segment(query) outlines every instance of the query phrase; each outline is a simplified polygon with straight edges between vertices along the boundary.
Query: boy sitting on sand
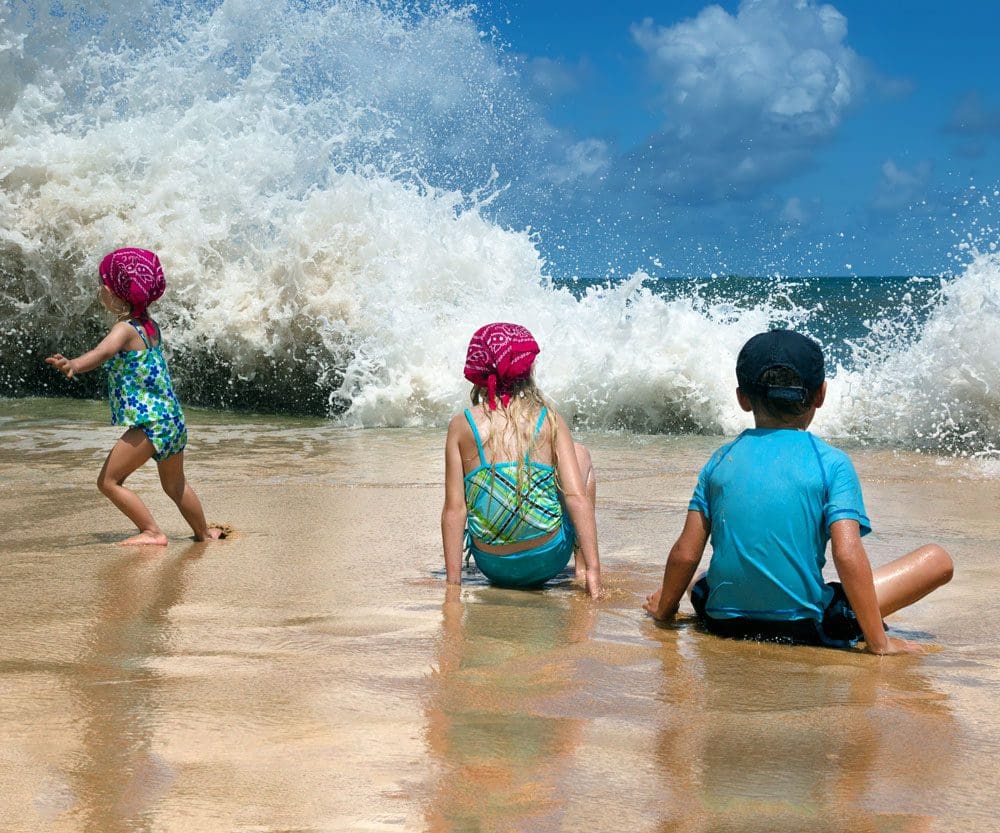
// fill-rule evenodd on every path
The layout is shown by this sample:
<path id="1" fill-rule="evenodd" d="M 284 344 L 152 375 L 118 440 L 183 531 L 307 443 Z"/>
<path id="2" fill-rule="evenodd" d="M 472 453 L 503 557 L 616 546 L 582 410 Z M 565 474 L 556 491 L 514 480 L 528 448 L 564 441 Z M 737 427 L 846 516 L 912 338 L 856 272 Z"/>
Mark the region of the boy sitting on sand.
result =
<path id="1" fill-rule="evenodd" d="M 711 537 L 714 551 L 708 571 L 691 588 L 690 600 L 707 630 L 722 636 L 783 641 L 846 648 L 863 639 L 867 651 L 879 655 L 921 652 L 921 645 L 886 635 L 882 618 L 914 602 L 951 579 L 952 561 L 945 549 L 929 544 L 873 571 L 860 538 L 871 531 L 857 476 L 849 457 L 806 431 L 825 399 L 824 360 L 820 345 L 805 336 L 783 329 L 755 335 L 743 347 L 737 360 L 738 400 L 742 409 L 754 413 L 755 427 L 718 449 L 701 471 L 682 532 L 669 553 L 661 589 L 649 596 L 644 607 L 657 621 L 673 618 Z M 840 582 L 825 583 L 822 576 L 828 539 Z"/>

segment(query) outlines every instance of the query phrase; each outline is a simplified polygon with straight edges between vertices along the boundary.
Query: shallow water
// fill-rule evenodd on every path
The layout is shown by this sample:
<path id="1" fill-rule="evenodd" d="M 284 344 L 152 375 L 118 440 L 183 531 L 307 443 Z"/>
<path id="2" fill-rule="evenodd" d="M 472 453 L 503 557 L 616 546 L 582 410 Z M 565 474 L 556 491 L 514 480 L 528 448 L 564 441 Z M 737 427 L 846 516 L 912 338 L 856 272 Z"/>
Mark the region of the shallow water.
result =
<path id="1" fill-rule="evenodd" d="M 607 831 L 992 831 L 996 826 L 1000 781 L 992 760 L 1000 738 L 1000 632 L 997 599 L 1000 480 L 994 463 L 852 447 L 876 531 L 867 541 L 874 563 L 933 539 L 953 551 L 957 567 L 953 583 L 889 620 L 896 633 L 937 646 L 922 658 L 882 658 L 820 649 L 724 642 L 689 626 L 656 627 L 640 610 L 680 524 L 698 467 L 719 438 L 587 434 L 600 478 L 598 517 L 608 593 L 592 604 L 566 576 L 542 593 L 497 590 L 470 576 L 460 592 L 445 594 L 438 530 L 442 432 L 427 429 L 350 431 L 321 422 L 192 412 L 187 469 L 211 520 L 232 523 L 239 535 L 219 544 L 195 544 L 148 467 L 132 479 L 172 539 L 169 548 L 114 548 L 128 525 L 92 486 L 102 459 L 117 435 L 100 403 L 20 399 L 0 402 L 0 589 L 0 829 L 7 831 Z"/>

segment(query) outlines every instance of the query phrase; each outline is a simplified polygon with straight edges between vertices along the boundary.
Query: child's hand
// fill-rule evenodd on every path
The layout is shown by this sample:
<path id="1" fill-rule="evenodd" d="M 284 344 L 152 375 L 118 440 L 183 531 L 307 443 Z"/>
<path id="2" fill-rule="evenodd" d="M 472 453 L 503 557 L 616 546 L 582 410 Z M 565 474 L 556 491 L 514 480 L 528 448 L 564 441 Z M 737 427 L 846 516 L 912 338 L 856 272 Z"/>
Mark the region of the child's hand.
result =
<path id="1" fill-rule="evenodd" d="M 74 379 L 75 371 L 71 360 L 60 354 L 55 354 L 45 359 L 45 362 L 51 365 L 60 372 L 68 379 Z"/>
<path id="2" fill-rule="evenodd" d="M 662 588 L 656 591 L 647 598 L 643 608 L 655 619 L 659 621 L 665 621 L 671 619 L 673 614 L 668 614 L 660 615 L 659 610 Z"/>
<path id="3" fill-rule="evenodd" d="M 586 588 L 591 598 L 595 600 L 599 598 L 601 593 L 601 580 L 599 568 L 588 568 L 586 571 Z"/>
<path id="4" fill-rule="evenodd" d="M 866 645 L 866 650 L 870 653 L 882 656 L 907 654 L 912 655 L 925 653 L 926 649 L 924 645 L 920 643 L 910 641 L 895 637 L 887 637 L 887 642 L 885 647 L 881 650 L 874 650 L 869 646 Z"/>

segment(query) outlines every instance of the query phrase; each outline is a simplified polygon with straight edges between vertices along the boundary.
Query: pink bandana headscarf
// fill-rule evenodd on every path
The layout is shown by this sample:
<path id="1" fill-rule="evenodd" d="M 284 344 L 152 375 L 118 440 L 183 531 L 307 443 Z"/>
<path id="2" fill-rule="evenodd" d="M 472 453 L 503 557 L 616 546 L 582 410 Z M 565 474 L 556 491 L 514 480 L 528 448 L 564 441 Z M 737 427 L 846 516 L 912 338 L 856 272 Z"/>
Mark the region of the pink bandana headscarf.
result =
<path id="1" fill-rule="evenodd" d="M 489 398 L 487 403 L 491 411 L 496 409 L 496 399 L 498 395 L 504 408 L 508 407 L 515 384 L 529 376 L 535 357 L 541 350 L 530 332 L 521 325 L 499 322 L 486 325 L 475 332 L 469 344 L 464 372 L 464 377 L 474 384 L 487 389 Z"/>
<path id="2" fill-rule="evenodd" d="M 147 307 L 164 293 L 165 279 L 162 267 L 157 256 L 154 252 L 138 248 L 120 248 L 106 255 L 99 265 L 99 274 L 102 282 L 115 296 L 131 305 L 131 315 L 140 322 L 151 339 L 156 337 L 155 327 L 147 314 Z"/>

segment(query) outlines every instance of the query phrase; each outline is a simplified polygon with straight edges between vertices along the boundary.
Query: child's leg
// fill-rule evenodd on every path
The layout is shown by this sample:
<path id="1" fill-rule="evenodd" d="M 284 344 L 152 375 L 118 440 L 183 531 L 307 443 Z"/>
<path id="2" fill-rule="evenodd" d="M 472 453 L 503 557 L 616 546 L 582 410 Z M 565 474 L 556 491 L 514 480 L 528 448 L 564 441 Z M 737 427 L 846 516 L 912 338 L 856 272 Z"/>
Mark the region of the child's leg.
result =
<path id="1" fill-rule="evenodd" d="M 876 594 L 882 617 L 887 616 L 919 600 L 938 587 L 949 582 L 952 576 L 953 566 L 950 555 L 938 545 L 930 544 L 919 548 L 875 570 L 873 575 Z"/>
<path id="2" fill-rule="evenodd" d="M 685 592 L 685 594 L 690 601 L 695 586 L 701 579 L 707 577 L 707 570 L 701 570 L 700 572 L 696 570 L 695 574 L 692 578 Z"/>
<path id="3" fill-rule="evenodd" d="M 220 538 L 221 530 L 208 527 L 200 500 L 192 487 L 186 480 L 183 467 L 183 450 L 157 463 L 159 476 L 163 490 L 177 505 L 182 515 L 192 528 L 195 540 L 201 541 Z"/>
<path id="4" fill-rule="evenodd" d="M 574 443 L 574 449 L 580 471 L 585 483 L 586 493 L 592 504 L 596 507 L 596 492 L 597 486 L 590 452 L 585 446 L 579 443 Z M 574 552 L 575 577 L 584 581 L 586 575 L 586 565 L 579 547 L 575 547 Z"/>
<path id="5" fill-rule="evenodd" d="M 128 476 L 147 461 L 154 452 L 154 447 L 140 428 L 130 428 L 119 439 L 109 454 L 99 474 L 97 482 L 98 489 L 139 528 L 139 534 L 118 543 L 122 545 L 143 544 L 167 545 L 167 539 L 140 498 L 123 485 Z"/>

